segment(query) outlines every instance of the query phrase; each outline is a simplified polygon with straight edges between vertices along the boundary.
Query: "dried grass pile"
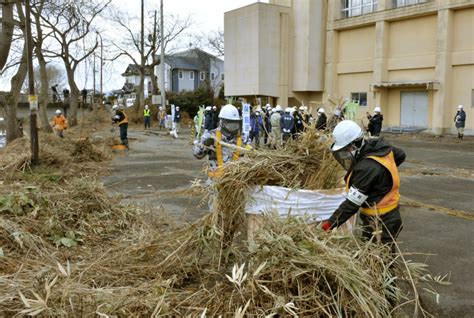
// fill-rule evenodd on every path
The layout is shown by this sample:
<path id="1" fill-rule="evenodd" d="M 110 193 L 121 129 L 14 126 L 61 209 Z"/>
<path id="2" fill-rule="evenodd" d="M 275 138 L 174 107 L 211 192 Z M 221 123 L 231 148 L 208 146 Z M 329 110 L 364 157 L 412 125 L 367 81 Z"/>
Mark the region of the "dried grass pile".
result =
<path id="1" fill-rule="evenodd" d="M 0 244 L 15 245 L 15 233 L 20 231 L 25 249 L 11 257 L 8 249 L 0 259 L 0 286 L 4 286 L 0 300 L 0 311 L 7 315 L 22 314 L 50 316 L 124 316 L 131 317 L 154 316 L 261 316 L 360 317 L 387 317 L 393 314 L 393 303 L 400 303 L 407 296 L 398 286 L 399 281 L 409 281 L 414 287 L 415 294 L 414 303 L 419 307 L 415 284 L 425 269 L 419 264 L 405 262 L 401 254 L 391 255 L 385 247 L 361 240 L 349 234 L 327 234 L 306 224 L 304 220 L 291 218 L 281 219 L 268 216 L 252 242 L 245 243 L 241 225 L 244 217 L 243 204 L 252 185 L 269 184 L 300 188 L 329 189 L 339 186 L 340 172 L 324 144 L 316 142 L 316 133 L 312 131 L 299 142 L 278 151 L 256 151 L 249 153 L 247 158 L 229 166 L 224 175 L 216 184 L 217 194 L 216 210 L 192 225 L 175 227 L 155 215 L 131 213 L 106 196 L 100 185 L 85 179 L 73 181 L 63 180 L 63 186 L 71 183 L 68 192 L 63 192 L 46 182 L 42 185 L 58 192 L 45 197 L 49 210 L 37 210 L 39 196 L 31 195 L 11 201 L 18 202 L 16 212 L 0 213 Z M 72 248 L 56 247 L 35 227 L 61 223 L 60 232 L 71 228 L 87 233 Z M 71 198 L 60 201 L 66 195 Z"/>

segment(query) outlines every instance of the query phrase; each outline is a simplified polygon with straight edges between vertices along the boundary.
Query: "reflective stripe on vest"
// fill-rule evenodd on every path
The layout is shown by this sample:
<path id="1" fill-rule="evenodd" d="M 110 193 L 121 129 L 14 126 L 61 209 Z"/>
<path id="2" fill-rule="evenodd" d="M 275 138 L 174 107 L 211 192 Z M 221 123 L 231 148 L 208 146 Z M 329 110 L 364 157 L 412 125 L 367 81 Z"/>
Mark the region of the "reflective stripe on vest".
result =
<path id="1" fill-rule="evenodd" d="M 128 117 L 125 112 L 122 111 L 123 115 L 124 115 L 124 119 L 122 121 L 118 122 L 119 127 L 121 124 L 128 123 Z"/>
<path id="2" fill-rule="evenodd" d="M 151 115 L 150 109 L 144 109 L 144 116 L 146 117 L 150 117 Z"/>
<path id="3" fill-rule="evenodd" d="M 222 133 L 220 130 L 216 130 L 215 150 L 216 152 L 217 166 L 215 170 L 214 171 L 210 171 L 208 175 L 213 178 L 217 178 L 221 176 L 222 176 L 224 167 L 222 148 L 222 145 L 220 141 L 222 140 Z M 233 161 L 237 161 L 240 156 L 240 152 L 238 148 L 234 153 L 233 151 L 232 159 Z M 242 145 L 242 139 L 240 135 L 238 135 L 237 138 L 237 147 L 241 147 Z"/>
<path id="4" fill-rule="evenodd" d="M 379 215 L 383 215 L 391 211 L 397 207 L 399 203 L 400 197 L 399 191 L 400 183 L 400 179 L 398 171 L 394 158 L 392 150 L 389 154 L 383 157 L 373 156 L 366 157 L 376 161 L 386 168 L 390 173 L 392 177 L 392 182 L 393 184 L 391 189 L 375 206 L 369 207 L 365 207 L 361 208 L 361 212 L 366 215 L 371 216 Z M 346 181 L 346 192 L 350 191 L 349 190 L 349 184 L 352 173 L 349 176 Z"/>

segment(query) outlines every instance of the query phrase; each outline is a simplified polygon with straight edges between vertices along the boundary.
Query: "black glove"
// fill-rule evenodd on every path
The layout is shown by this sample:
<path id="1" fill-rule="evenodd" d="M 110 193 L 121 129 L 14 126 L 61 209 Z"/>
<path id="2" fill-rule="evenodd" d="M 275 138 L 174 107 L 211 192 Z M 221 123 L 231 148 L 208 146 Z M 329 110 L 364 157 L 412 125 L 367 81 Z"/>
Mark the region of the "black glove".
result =
<path id="1" fill-rule="evenodd" d="M 209 147 L 214 145 L 214 139 L 210 138 L 209 138 L 205 140 L 204 140 L 203 144 L 208 147 Z"/>

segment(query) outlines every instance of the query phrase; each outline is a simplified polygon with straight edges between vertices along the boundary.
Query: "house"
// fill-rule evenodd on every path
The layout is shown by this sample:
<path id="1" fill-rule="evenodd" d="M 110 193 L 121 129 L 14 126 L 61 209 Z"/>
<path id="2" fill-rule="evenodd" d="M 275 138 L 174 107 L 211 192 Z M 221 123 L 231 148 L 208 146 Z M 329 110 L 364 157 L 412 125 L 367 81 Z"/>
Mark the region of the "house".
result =
<path id="1" fill-rule="evenodd" d="M 344 97 L 359 101 L 357 120 L 363 119 L 367 111 L 371 113 L 375 106 L 380 106 L 384 115 L 384 126 L 422 127 L 437 135 L 454 132 L 453 117 L 459 104 L 463 104 L 467 114 L 466 133 L 474 134 L 474 44 L 473 31 L 474 9 L 473 0 L 328 0 L 312 1 L 271 0 L 267 3 L 257 3 L 225 13 L 225 35 L 226 53 L 225 74 L 226 78 L 225 95 L 251 99 L 255 97 L 264 97 L 283 106 L 302 104 L 315 106 L 323 104 L 330 110 L 339 99 Z"/>
<path id="2" fill-rule="evenodd" d="M 193 91 L 202 86 L 209 86 L 217 95 L 224 84 L 224 61 L 219 58 L 200 49 L 194 48 L 188 50 L 165 56 L 165 87 L 166 91 L 178 92 L 187 91 Z M 158 86 L 161 82 L 161 63 L 155 67 L 155 73 L 158 78 Z M 161 58 L 157 56 L 158 62 Z"/>
<path id="3" fill-rule="evenodd" d="M 136 93 L 136 91 L 140 83 L 140 77 L 139 66 L 135 64 L 129 64 L 126 69 L 124 73 L 120 74 L 125 78 L 125 82 L 123 90 L 126 94 Z M 152 90 L 153 85 L 151 77 L 152 73 L 147 67 L 145 70 L 145 76 L 144 89 L 145 99 L 149 95 Z"/>

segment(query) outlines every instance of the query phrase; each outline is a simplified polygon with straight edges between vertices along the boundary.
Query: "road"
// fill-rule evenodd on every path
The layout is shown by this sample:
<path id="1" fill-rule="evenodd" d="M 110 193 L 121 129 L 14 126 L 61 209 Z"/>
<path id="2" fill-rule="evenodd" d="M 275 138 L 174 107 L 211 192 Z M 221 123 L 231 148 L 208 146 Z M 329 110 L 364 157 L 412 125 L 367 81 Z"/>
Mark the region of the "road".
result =
<path id="1" fill-rule="evenodd" d="M 435 303 L 435 296 L 424 292 L 422 298 L 427 307 L 438 317 L 472 317 L 474 312 L 474 276 L 471 272 L 474 262 L 474 249 L 472 245 L 474 233 L 474 138 L 468 138 L 461 144 L 452 137 L 440 138 L 419 138 L 399 136 L 388 136 L 389 141 L 407 151 L 407 162 L 401 167 L 402 182 L 401 193 L 404 200 L 416 201 L 416 204 L 403 204 L 401 210 L 404 226 L 399 238 L 401 248 L 407 252 L 422 253 L 426 255 L 411 255 L 410 259 L 421 261 L 429 265 L 430 271 L 436 275 L 449 275 L 452 286 L 434 286 L 440 294 L 439 304 Z M 184 132 L 181 139 L 174 139 L 164 134 L 130 129 L 131 150 L 124 155 L 120 155 L 113 161 L 111 174 L 103 179 L 104 183 L 112 194 L 122 194 L 125 201 L 151 208 L 163 209 L 177 219 L 187 222 L 195 220 L 206 212 L 206 204 L 201 204 L 200 196 L 192 196 L 188 192 L 191 182 L 197 178 L 205 179 L 202 169 L 206 161 L 196 160 L 192 155 L 188 132 Z M 461 210 L 461 216 L 449 215 L 450 209 Z"/>

